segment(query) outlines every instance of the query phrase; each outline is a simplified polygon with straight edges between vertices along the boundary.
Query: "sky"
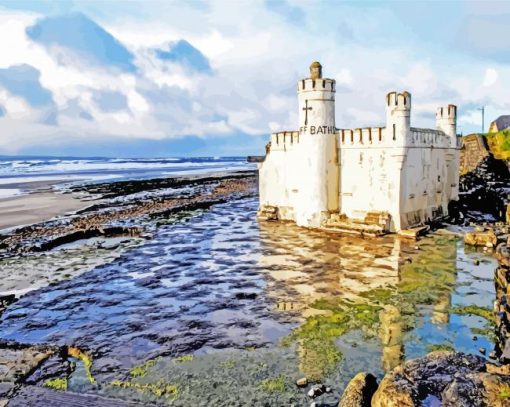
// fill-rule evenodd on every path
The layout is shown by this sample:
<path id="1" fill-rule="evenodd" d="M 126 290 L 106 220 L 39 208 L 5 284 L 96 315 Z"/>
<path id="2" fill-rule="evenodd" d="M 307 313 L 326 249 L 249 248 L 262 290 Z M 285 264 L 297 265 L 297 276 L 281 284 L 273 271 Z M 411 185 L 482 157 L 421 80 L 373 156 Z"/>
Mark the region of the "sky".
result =
<path id="1" fill-rule="evenodd" d="M 385 95 L 392 90 L 412 92 L 411 126 L 434 128 L 435 108 L 452 103 L 458 106 L 458 133 L 468 134 L 481 131 L 481 106 L 486 106 L 485 127 L 500 114 L 510 114 L 510 2 L 380 1 L 367 2 L 262 0 L 179 1 L 44 1 L 0 1 L 0 154 L 141 157 L 262 155 L 271 131 L 294 130 L 298 127 L 296 82 L 308 75 L 309 64 L 316 59 L 322 63 L 324 76 L 337 79 L 336 124 L 339 128 L 385 126 Z"/>

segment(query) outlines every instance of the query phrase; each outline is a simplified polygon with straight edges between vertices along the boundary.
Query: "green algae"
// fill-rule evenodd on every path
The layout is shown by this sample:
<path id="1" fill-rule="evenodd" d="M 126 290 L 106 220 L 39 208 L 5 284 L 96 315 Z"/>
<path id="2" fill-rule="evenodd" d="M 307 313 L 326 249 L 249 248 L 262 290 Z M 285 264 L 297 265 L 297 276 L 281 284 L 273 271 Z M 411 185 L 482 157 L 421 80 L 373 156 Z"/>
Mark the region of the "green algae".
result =
<path id="1" fill-rule="evenodd" d="M 455 351 L 455 349 L 453 345 L 449 343 L 443 343 L 441 344 L 429 344 L 427 347 L 428 352 L 442 351 L 446 351 L 451 352 Z"/>
<path id="2" fill-rule="evenodd" d="M 284 392 L 286 387 L 284 375 L 280 375 L 280 376 L 263 380 L 259 383 L 259 387 L 266 391 L 271 392 Z"/>
<path id="3" fill-rule="evenodd" d="M 380 307 L 362 303 L 350 303 L 333 299 L 322 299 L 312 303 L 311 308 L 328 311 L 328 315 L 322 315 L 312 316 L 306 319 L 305 323 L 296 329 L 288 336 L 281 340 L 282 346 L 289 346 L 293 343 L 297 343 L 300 357 L 300 368 L 311 380 L 319 380 L 331 372 L 344 357 L 336 345 L 335 339 L 354 329 L 360 329 L 369 337 L 375 335 L 374 327 L 378 324 L 378 314 Z"/>
<path id="4" fill-rule="evenodd" d="M 473 327 L 469 330 L 475 335 L 484 336 L 490 340 L 491 342 L 496 343 L 498 339 L 495 330 L 495 326 L 489 323 L 486 327 L 482 328 Z"/>
<path id="5" fill-rule="evenodd" d="M 236 361 L 231 359 L 228 359 L 220 364 L 221 367 L 225 369 L 232 369 L 236 367 Z"/>
<path id="6" fill-rule="evenodd" d="M 498 395 L 500 399 L 507 400 L 505 399 L 510 399 L 510 385 L 502 385 L 500 389 L 499 395 Z"/>
<path id="7" fill-rule="evenodd" d="M 140 365 L 134 367 L 130 370 L 130 374 L 132 378 L 139 377 L 145 377 L 147 374 L 149 369 L 155 366 L 155 365 L 158 361 L 160 358 L 150 360 L 146 361 Z"/>
<path id="8" fill-rule="evenodd" d="M 422 305 L 434 305 L 434 311 L 438 313 L 447 313 L 449 304 L 449 296 L 455 284 L 456 276 L 456 263 L 457 239 L 443 236 L 433 238 L 421 245 L 421 249 L 413 254 L 410 262 L 399 265 L 398 281 L 391 286 L 379 287 L 360 293 L 358 299 L 332 298 L 320 298 L 308 306 L 312 309 L 325 312 L 310 316 L 304 322 L 280 342 L 286 346 L 297 342 L 301 362 L 300 368 L 311 380 L 320 380 L 334 369 L 342 359 L 343 355 L 336 346 L 336 339 L 351 331 L 359 330 L 365 339 L 376 337 L 380 332 L 382 317 L 385 325 L 395 324 L 397 330 L 408 331 L 415 326 Z"/>
<path id="9" fill-rule="evenodd" d="M 193 361 L 194 357 L 193 355 L 184 355 L 174 358 L 175 363 L 176 362 L 180 362 L 179 363 L 185 362 L 189 362 Z"/>
<path id="10" fill-rule="evenodd" d="M 110 385 L 123 388 L 134 389 L 142 393 L 150 394 L 157 397 L 176 398 L 178 394 L 178 388 L 176 385 L 164 382 L 165 381 L 157 381 L 159 382 L 144 384 L 146 383 L 139 383 L 131 381 L 123 381 L 117 380 L 110 383 L 112 384 Z"/>
<path id="11" fill-rule="evenodd" d="M 46 380 L 43 384 L 43 388 L 44 387 L 59 391 L 66 391 L 68 387 L 68 382 L 67 378 L 52 378 L 54 379 L 50 379 Z"/>
<path id="12" fill-rule="evenodd" d="M 495 326 L 496 322 L 495 316 L 492 310 L 474 305 L 467 306 L 450 308 L 450 312 L 461 315 L 473 315 L 481 317 L 485 319 Z"/>

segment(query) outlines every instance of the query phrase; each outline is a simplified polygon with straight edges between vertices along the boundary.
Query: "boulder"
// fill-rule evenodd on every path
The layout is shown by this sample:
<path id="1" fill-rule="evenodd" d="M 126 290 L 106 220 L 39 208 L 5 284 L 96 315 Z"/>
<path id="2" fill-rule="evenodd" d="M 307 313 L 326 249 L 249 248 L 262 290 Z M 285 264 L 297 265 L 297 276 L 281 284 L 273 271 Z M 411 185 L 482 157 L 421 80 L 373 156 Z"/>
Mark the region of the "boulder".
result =
<path id="1" fill-rule="evenodd" d="M 425 400 L 439 400 L 443 406 L 497 406 L 510 405 L 510 399 L 506 400 L 500 396 L 510 389 L 510 376 L 487 372 L 485 360 L 479 356 L 450 352 L 432 352 L 426 356 L 418 359 L 411 360 L 393 370 L 384 377 L 372 399 L 372 407 L 407 407 L 422 406 Z"/>
<path id="2" fill-rule="evenodd" d="M 474 246 L 491 247 L 496 247 L 498 240 L 497 236 L 492 229 L 485 231 L 477 231 L 469 232 L 465 234 L 464 239 L 465 244 Z"/>
<path id="3" fill-rule="evenodd" d="M 496 255 L 496 257 L 498 261 L 501 266 L 506 268 L 510 268 L 510 250 L 507 244 L 502 243 L 497 246 Z"/>
<path id="4" fill-rule="evenodd" d="M 510 398 L 505 396 L 506 392 L 510 389 L 510 378 L 489 373 L 479 372 L 456 377 L 443 391 L 441 395 L 442 407 L 469 406 L 481 406 L 502 407 L 510 405 Z"/>
<path id="5" fill-rule="evenodd" d="M 338 405 L 338 407 L 370 407 L 372 398 L 378 387 L 376 377 L 369 373 L 360 372 L 350 381 L 346 388 Z"/>

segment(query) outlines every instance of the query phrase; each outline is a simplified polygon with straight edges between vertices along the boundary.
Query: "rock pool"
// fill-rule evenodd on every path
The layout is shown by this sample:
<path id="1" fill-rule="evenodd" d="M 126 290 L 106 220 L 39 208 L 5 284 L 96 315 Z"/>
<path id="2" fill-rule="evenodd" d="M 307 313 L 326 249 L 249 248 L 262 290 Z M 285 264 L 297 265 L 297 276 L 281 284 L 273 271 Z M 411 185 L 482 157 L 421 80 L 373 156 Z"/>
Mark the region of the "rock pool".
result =
<path id="1" fill-rule="evenodd" d="M 285 223 L 258 223 L 256 219 L 257 197 L 215 205 L 210 210 L 187 213 L 157 227 L 152 239 L 121 247 L 114 257 L 105 250 L 96 252 L 105 259 L 90 267 L 90 248 L 83 251 L 83 259 L 88 265 L 84 272 L 42 288 L 30 291 L 0 316 L 0 338 L 22 342 L 67 345 L 81 350 L 86 357 L 71 357 L 77 367 L 67 380 L 67 390 L 99 393 L 126 399 L 176 405 L 308 405 L 307 390 L 294 385 L 298 378 L 307 377 L 309 381 L 324 383 L 333 390 L 317 399 L 323 405 L 335 405 L 349 379 L 362 369 L 380 376 L 404 360 L 423 355 L 434 349 L 450 349 L 478 354 L 481 347 L 491 352 L 493 345 L 492 304 L 495 298 L 493 275 L 497 264 L 490 254 L 465 249 L 462 240 L 449 233 L 435 233 L 415 243 L 390 236 L 371 240 L 307 230 Z M 3 274 L 20 265 L 12 260 L 0 262 Z M 42 265 L 54 253 L 30 258 Z"/>

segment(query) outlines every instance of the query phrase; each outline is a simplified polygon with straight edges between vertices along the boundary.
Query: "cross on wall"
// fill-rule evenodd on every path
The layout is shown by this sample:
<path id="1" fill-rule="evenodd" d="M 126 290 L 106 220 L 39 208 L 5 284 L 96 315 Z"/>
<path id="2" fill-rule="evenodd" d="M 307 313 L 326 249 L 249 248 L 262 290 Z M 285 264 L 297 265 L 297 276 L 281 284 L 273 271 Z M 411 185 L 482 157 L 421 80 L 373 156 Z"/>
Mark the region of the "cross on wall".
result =
<path id="1" fill-rule="evenodd" d="M 305 111 L 305 120 L 304 124 L 305 126 L 307 125 L 307 121 L 308 111 L 313 109 L 311 108 L 313 107 L 308 107 L 308 100 L 305 100 L 305 107 L 302 108 L 303 111 Z"/>

